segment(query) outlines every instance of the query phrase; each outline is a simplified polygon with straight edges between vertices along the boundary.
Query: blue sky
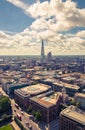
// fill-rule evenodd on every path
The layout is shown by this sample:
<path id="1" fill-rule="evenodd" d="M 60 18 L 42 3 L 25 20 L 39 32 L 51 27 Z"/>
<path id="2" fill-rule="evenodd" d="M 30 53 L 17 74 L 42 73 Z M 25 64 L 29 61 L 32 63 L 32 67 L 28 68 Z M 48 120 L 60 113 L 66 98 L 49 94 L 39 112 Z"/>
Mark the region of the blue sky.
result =
<path id="1" fill-rule="evenodd" d="M 71 54 L 84 54 L 85 40 L 84 42 L 85 26 L 84 16 L 85 8 L 85 0 L 67 0 L 70 2 L 66 2 L 66 0 L 39 0 L 0 0 L 0 39 L 1 37 L 0 44 L 1 51 L 0 55 L 5 54 L 14 54 L 15 50 L 17 54 L 29 54 L 34 53 L 40 54 L 40 45 L 41 39 L 45 39 L 43 40 L 47 43 L 46 46 L 46 55 L 50 50 L 54 54 L 62 54 L 60 55 L 66 54 L 70 55 Z M 63 16 L 66 14 L 68 16 Z M 72 49 L 76 48 L 75 49 L 75 50 Z M 60 51 L 63 50 L 62 52 Z"/>
<path id="2" fill-rule="evenodd" d="M 30 26 L 34 20 L 32 17 L 26 15 L 21 8 L 17 7 L 10 3 L 5 0 L 0 0 L 0 30 L 7 31 L 15 32 L 19 32 L 23 31 L 26 27 Z M 81 8 L 85 8 L 85 0 L 73 0 L 78 3 L 78 7 Z M 30 4 L 32 4 L 36 1 L 34 0 L 21 0 L 25 2 L 24 3 L 32 5 Z M 43 2 L 46 0 L 41 0 L 41 2 Z M 62 0 L 64 1 L 66 0 Z"/>
<path id="3" fill-rule="evenodd" d="M 31 18 L 24 13 L 22 9 L 17 7 L 10 3 L 5 0 L 0 0 L 0 30 L 8 31 L 19 32 L 23 31 L 26 27 L 30 26 L 33 20 L 33 18 Z"/>

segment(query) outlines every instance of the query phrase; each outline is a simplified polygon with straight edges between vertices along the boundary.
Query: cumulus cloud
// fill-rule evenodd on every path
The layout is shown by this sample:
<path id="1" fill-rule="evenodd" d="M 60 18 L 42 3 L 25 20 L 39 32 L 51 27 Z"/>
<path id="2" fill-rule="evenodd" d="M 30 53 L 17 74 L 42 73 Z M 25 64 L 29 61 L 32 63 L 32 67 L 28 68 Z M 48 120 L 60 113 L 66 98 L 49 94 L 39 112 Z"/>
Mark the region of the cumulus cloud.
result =
<path id="1" fill-rule="evenodd" d="M 78 32 L 77 35 L 78 36 L 82 38 L 85 38 L 85 30 Z"/>
<path id="2" fill-rule="evenodd" d="M 6 1 L 10 2 L 15 5 L 23 9 L 25 12 L 27 14 L 34 18 L 49 18 L 53 16 L 56 18 L 56 24 L 55 22 L 53 26 L 57 27 L 56 28 L 56 30 L 60 30 L 58 29 L 64 30 L 73 28 L 77 26 L 77 27 L 80 26 L 84 27 L 85 25 L 85 9 L 81 9 L 77 8 L 77 7 L 76 3 L 71 1 L 72 0 L 67 0 L 64 2 L 63 2 L 60 0 L 51 0 L 50 2 L 46 1 L 45 1 L 41 3 L 38 1 L 35 3 L 31 5 L 30 6 L 24 3 L 24 0 L 23 2 L 20 0 L 8 0 Z"/>
<path id="3" fill-rule="evenodd" d="M 26 28 L 23 32 L 17 34 L 11 35 L 4 32 L 0 31 L 0 48 L 5 48 L 3 49 L 10 48 L 10 53 L 14 52 L 28 54 L 40 54 L 40 48 L 41 39 L 45 39 L 43 40 L 47 43 L 45 47 L 46 53 L 48 53 L 50 49 L 50 52 L 51 50 L 53 54 L 76 54 L 84 54 L 85 44 L 85 38 L 84 40 L 85 34 L 85 30 L 79 32 L 75 34 L 65 34 L 61 32 L 72 30 L 71 29 L 78 27 L 85 27 L 85 9 L 80 9 L 78 8 L 76 3 L 70 0 L 66 0 L 65 2 L 62 2 L 62 0 L 50 0 L 50 2 L 46 1 L 42 2 L 42 3 L 38 0 L 32 5 L 29 5 L 25 3 L 21 0 L 6 0 L 9 2 L 13 4 L 18 7 L 22 8 L 26 14 L 31 16 L 31 17 L 35 18 L 35 20 L 30 27 Z"/>
<path id="4" fill-rule="evenodd" d="M 50 51 L 48 50 L 52 51 L 53 54 L 75 54 L 75 50 L 77 55 L 78 52 L 78 54 L 82 54 L 84 53 L 85 45 L 85 40 L 75 34 L 71 36 L 72 35 L 57 33 L 57 34 L 51 31 L 48 31 L 48 30 L 44 32 L 39 33 L 35 31 L 30 31 L 29 29 L 25 29 L 27 30 L 23 30 L 25 31 L 18 34 L 11 36 L 12 35 L 8 35 L 4 33 L 4 39 L 3 41 L 0 41 L 0 48 L 4 49 L 5 53 L 6 51 L 6 49 L 11 50 L 8 52 L 12 53 L 12 51 L 15 55 L 15 51 L 17 55 L 17 53 L 26 54 L 39 54 L 40 56 L 40 52 L 41 44 L 40 46 L 41 40 L 41 36 L 43 36 L 44 41 L 48 44 L 45 47 L 45 52 L 46 54 Z M 1 33 L 0 37 L 3 33 Z M 35 38 L 34 36 L 35 33 Z"/>

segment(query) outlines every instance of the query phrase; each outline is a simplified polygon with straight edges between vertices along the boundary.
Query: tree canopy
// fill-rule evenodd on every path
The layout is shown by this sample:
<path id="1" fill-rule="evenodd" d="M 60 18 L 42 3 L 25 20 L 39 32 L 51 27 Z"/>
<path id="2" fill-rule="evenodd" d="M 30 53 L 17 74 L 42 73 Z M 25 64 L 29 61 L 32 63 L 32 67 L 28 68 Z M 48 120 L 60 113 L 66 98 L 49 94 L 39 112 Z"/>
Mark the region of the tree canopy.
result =
<path id="1" fill-rule="evenodd" d="M 11 102 L 9 98 L 5 96 L 1 96 L 0 99 L 0 112 L 8 111 L 9 108 L 11 108 Z"/>

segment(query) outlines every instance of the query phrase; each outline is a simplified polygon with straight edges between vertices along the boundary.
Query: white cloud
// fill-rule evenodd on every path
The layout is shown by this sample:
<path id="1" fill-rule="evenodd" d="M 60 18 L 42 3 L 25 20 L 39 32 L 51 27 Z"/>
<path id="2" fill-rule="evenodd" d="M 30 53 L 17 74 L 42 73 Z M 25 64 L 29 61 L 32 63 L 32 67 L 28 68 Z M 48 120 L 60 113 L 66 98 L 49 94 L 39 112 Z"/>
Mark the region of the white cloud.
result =
<path id="1" fill-rule="evenodd" d="M 8 0 L 6 1 L 10 2 L 16 6 L 17 6 L 23 9 L 26 14 L 31 16 L 32 17 L 36 19 L 39 18 L 48 18 L 50 19 L 47 22 L 51 19 L 49 18 L 55 16 L 56 22 L 52 23 L 52 26 L 57 30 L 55 31 L 63 30 L 61 31 L 72 29 L 70 28 L 79 27 L 77 26 L 85 27 L 85 9 L 81 9 L 77 8 L 77 7 L 76 3 L 71 1 L 72 0 L 68 0 L 64 2 L 61 1 L 63 0 L 52 0 L 50 1 L 51 2 L 45 1 L 41 3 L 38 1 L 32 5 L 28 5 L 24 3 L 24 0 L 23 2 L 20 0 Z M 36 21 L 36 22 L 39 27 L 38 21 Z M 42 21 L 41 19 L 41 23 L 42 25 Z"/>
<path id="2" fill-rule="evenodd" d="M 77 35 L 78 37 L 85 38 L 85 30 L 78 32 Z"/>
<path id="3" fill-rule="evenodd" d="M 62 0 L 51 0 L 50 2 L 46 1 L 42 3 L 41 3 L 38 1 L 32 5 L 27 5 L 23 2 L 20 0 L 8 0 L 6 1 L 10 2 L 16 6 L 22 8 L 27 15 L 31 15 L 30 16 L 35 18 L 35 20 L 30 27 L 26 28 L 23 32 L 16 34 L 13 35 L 7 34 L 4 32 L 0 31 L 0 47 L 1 49 L 0 49 L 1 53 L 1 54 L 8 51 L 6 50 L 11 50 L 7 53 L 13 54 L 17 53 L 15 54 L 39 54 L 40 56 L 40 48 L 41 39 L 44 39 L 47 44 L 46 44 L 45 48 L 45 52 L 47 53 L 51 50 L 53 54 L 85 54 L 84 50 L 85 48 L 85 38 L 84 40 L 85 34 L 85 30 L 81 31 L 76 34 L 63 34 L 60 32 L 65 31 L 66 31 L 76 27 L 85 27 L 85 9 L 78 9 L 76 3 L 69 0 L 62 2 Z M 4 51 L 3 53 L 3 49 L 4 49 Z"/>
<path id="4" fill-rule="evenodd" d="M 8 35 L 4 33 L 4 37 L 2 43 L 0 40 L 0 46 L 1 50 L 0 48 L 1 54 L 2 52 L 5 53 L 3 52 L 7 53 L 5 52 L 12 54 L 12 53 L 15 54 L 39 54 L 40 56 L 40 52 L 41 46 L 40 48 L 41 40 L 41 36 L 43 36 L 43 39 L 46 41 L 47 45 L 45 47 L 45 51 L 46 55 L 49 51 L 52 51 L 52 54 L 75 54 L 76 51 L 76 54 L 84 54 L 85 44 L 85 40 L 80 38 L 81 37 L 76 36 L 76 33 L 73 37 L 73 34 L 72 36 L 67 34 L 68 35 L 60 34 L 62 33 L 57 33 L 57 34 L 51 31 L 47 30 L 43 32 L 39 33 L 35 31 L 30 31 L 29 29 L 25 29 L 27 30 L 24 30 L 24 32 L 11 36 L 12 35 Z M 1 31 L 0 35 L 1 37 L 3 33 Z M 32 35 L 35 39 L 33 41 Z M 9 50 L 9 52 L 6 51 Z M 35 33 L 35 38 L 34 36 Z M 37 35 L 37 39 L 36 37 Z"/>
<path id="5" fill-rule="evenodd" d="M 26 4 L 20 0 L 5 0 L 7 1 L 18 7 L 23 8 L 21 9 L 26 10 L 27 9 L 29 5 Z"/>
<path id="6" fill-rule="evenodd" d="M 52 13 L 53 10 L 52 10 L 49 2 L 47 1 L 46 1 L 42 3 L 39 2 L 35 3 L 32 5 L 26 10 L 28 13 L 29 14 L 33 17 L 36 18 L 41 17 L 45 17 L 45 18 L 49 17 L 53 15 L 53 11 Z M 36 12 L 36 13 L 35 14 L 35 12 Z"/>

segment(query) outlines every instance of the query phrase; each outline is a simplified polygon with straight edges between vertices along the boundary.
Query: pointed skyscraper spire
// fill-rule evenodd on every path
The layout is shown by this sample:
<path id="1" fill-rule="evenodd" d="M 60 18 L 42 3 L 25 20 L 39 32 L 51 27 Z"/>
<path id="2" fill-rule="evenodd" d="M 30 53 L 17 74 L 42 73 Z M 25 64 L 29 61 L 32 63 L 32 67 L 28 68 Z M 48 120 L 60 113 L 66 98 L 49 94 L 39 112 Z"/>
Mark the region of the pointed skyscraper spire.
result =
<path id="1" fill-rule="evenodd" d="M 42 39 L 41 48 L 41 63 L 44 63 L 45 59 L 44 48 L 44 43 Z"/>

